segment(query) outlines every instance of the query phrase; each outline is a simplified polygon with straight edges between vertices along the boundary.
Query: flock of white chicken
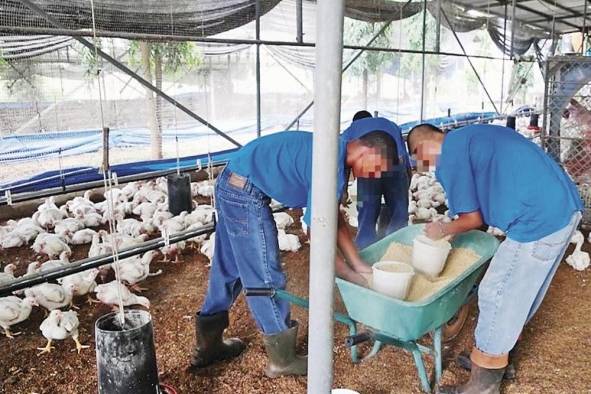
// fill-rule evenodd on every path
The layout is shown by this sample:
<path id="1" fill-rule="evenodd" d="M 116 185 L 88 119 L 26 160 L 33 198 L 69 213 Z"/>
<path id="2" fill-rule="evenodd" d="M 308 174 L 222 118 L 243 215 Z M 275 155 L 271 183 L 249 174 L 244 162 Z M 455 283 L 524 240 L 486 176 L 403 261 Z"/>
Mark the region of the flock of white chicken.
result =
<path id="1" fill-rule="evenodd" d="M 120 188 L 113 188 L 104 193 L 105 200 L 96 204 L 90 200 L 90 191 L 82 197 L 77 197 L 58 207 L 50 196 L 30 218 L 9 221 L 0 228 L 0 249 L 18 248 L 30 244 L 40 260 L 43 255 L 51 259 L 42 263 L 36 260 L 28 263 L 25 276 L 68 265 L 72 254 L 71 245 L 90 244 L 88 257 L 113 254 L 117 251 L 140 244 L 151 236 L 159 234 L 165 238 L 183 231 L 196 229 L 213 222 L 214 208 L 210 205 L 193 203 L 194 207 L 191 213 L 184 212 L 174 217 L 168 210 L 167 182 L 164 177 L 145 182 L 131 182 Z M 151 251 L 110 264 L 61 278 L 57 283 L 45 283 L 31 287 L 14 295 L 0 298 L 0 325 L 8 338 L 14 337 L 10 327 L 28 319 L 33 307 L 39 306 L 50 312 L 39 328 L 48 341 L 47 346 L 39 349 L 41 353 L 50 352 L 52 340 L 62 340 L 70 337 L 75 341 L 78 352 L 84 347 L 78 340 L 78 330 L 79 322 L 75 310 L 62 311 L 63 308 L 76 308 L 73 304 L 73 296 L 87 296 L 89 302 L 101 302 L 117 309 L 119 292 L 122 296 L 124 306 L 139 305 L 149 308 L 151 302 L 145 297 L 136 295 L 131 290 L 140 292 L 139 283 L 151 276 L 161 274 L 160 270 L 154 273 L 150 272 L 150 264 L 161 253 L 166 261 L 178 262 L 180 253 L 187 247 L 197 248 L 212 261 L 216 233 L 201 235 L 188 240 L 169 244 L 157 251 Z M 301 246 L 297 235 L 285 233 L 285 228 L 294 223 L 292 217 L 284 212 L 273 214 L 277 225 L 280 250 L 297 251 Z M 191 183 L 192 196 L 213 196 L 213 181 Z M 0 287 L 18 279 L 15 275 L 16 266 L 8 263 L 0 274 Z M 121 282 L 115 280 L 97 285 L 97 280 L 104 282 L 113 268 L 117 268 Z M 108 223 L 110 216 L 115 230 L 113 234 L 97 228 Z M 91 293 L 96 293 L 97 301 L 92 299 Z"/>

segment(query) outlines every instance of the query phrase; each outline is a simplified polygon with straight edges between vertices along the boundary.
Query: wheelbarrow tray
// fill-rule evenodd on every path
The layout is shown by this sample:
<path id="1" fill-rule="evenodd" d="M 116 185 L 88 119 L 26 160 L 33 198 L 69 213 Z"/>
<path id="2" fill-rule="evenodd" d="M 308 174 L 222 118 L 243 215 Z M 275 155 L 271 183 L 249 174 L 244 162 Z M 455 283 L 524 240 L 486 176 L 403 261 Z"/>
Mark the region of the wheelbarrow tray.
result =
<path id="1" fill-rule="evenodd" d="M 463 304 L 471 290 L 486 266 L 486 262 L 494 255 L 499 243 L 495 237 L 481 231 L 471 231 L 457 236 L 452 243 L 453 248 L 463 247 L 471 249 L 480 256 L 479 260 L 458 277 L 429 297 L 423 300 L 411 302 L 395 299 L 376 292 L 370 289 L 337 278 L 336 282 L 348 314 L 352 319 L 388 336 L 404 341 L 416 340 L 450 320 Z M 402 229 L 369 246 L 360 252 L 361 256 L 366 262 L 373 264 L 379 261 L 393 242 L 410 245 L 415 237 L 423 232 L 424 225 L 413 225 Z"/>

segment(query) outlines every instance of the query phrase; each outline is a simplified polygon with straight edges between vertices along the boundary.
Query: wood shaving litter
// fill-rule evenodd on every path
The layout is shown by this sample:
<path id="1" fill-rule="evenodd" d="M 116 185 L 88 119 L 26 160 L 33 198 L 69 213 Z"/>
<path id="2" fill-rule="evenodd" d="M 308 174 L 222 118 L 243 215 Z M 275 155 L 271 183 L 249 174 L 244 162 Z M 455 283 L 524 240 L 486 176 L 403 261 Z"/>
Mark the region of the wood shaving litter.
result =
<path id="1" fill-rule="evenodd" d="M 459 276 L 480 259 L 480 256 L 470 249 L 466 248 L 453 248 L 448 257 L 442 274 L 434 280 L 430 280 L 424 275 L 420 273 L 416 273 L 413 279 L 406 301 L 419 301 L 429 297 L 445 286 L 454 279 Z M 391 260 L 403 262 L 411 264 L 412 256 L 412 246 L 399 243 L 392 243 L 380 261 Z"/>

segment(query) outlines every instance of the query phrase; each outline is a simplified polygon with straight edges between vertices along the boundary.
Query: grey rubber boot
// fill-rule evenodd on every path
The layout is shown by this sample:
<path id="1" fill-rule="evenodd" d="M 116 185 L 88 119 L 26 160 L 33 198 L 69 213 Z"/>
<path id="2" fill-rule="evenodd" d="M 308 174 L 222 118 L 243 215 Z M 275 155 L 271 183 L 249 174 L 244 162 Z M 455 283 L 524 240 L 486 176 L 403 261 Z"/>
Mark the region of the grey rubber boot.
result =
<path id="1" fill-rule="evenodd" d="M 516 378 L 517 368 L 516 356 L 518 349 L 519 341 L 509 353 L 509 362 L 505 370 L 503 378 L 505 380 L 513 380 Z M 463 351 L 458 355 L 457 360 L 458 364 L 463 368 L 470 371 L 472 367 L 472 363 L 469 352 Z"/>
<path id="2" fill-rule="evenodd" d="M 468 382 L 462 385 L 456 386 L 444 386 L 438 389 L 438 394 L 499 394 L 505 368 L 497 369 L 487 369 L 472 363 L 471 376 Z"/>
<path id="3" fill-rule="evenodd" d="M 203 316 L 197 311 L 196 316 L 195 329 L 197 342 L 192 354 L 191 363 L 191 368 L 201 368 L 206 367 L 216 362 L 237 357 L 243 352 L 246 347 L 245 343 L 237 338 L 223 339 L 223 331 L 229 326 L 228 312 L 221 312 L 214 315 Z"/>
<path id="4" fill-rule="evenodd" d="M 298 327 L 297 321 L 292 321 L 290 328 L 279 333 L 271 335 L 265 335 L 263 339 L 264 345 L 267 353 L 268 359 L 267 367 L 265 369 L 265 375 L 271 378 L 287 375 L 307 375 L 307 356 L 300 356 L 296 354 L 296 346 Z"/>

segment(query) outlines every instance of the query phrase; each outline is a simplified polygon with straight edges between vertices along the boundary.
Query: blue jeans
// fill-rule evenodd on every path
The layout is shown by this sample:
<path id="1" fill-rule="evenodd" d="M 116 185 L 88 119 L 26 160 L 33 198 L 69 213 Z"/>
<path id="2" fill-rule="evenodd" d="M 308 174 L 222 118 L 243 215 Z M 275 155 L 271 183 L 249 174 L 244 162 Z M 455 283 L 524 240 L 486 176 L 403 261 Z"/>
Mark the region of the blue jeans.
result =
<path id="1" fill-rule="evenodd" d="M 226 169 L 218 177 L 215 188 L 215 198 L 218 217 L 216 228 L 214 252 L 207 291 L 201 314 L 208 315 L 228 311 L 244 287 L 285 289 L 286 279 L 281 267 L 276 225 L 270 207 L 270 198 L 247 180 L 242 187 L 229 183 L 231 172 Z M 272 297 L 253 296 L 246 298 L 249 308 L 260 330 L 269 335 L 283 331 L 288 328 L 290 317 L 290 307 L 288 302 Z"/>
<path id="2" fill-rule="evenodd" d="M 476 348 L 491 355 L 504 355 L 513 348 L 526 323 L 530 321 L 540 306 L 581 218 L 581 213 L 577 212 L 572 215 L 569 225 L 537 241 L 523 243 L 508 238 L 500 244 L 479 287 L 478 296 L 479 316 L 475 332 Z"/>
<path id="3" fill-rule="evenodd" d="M 357 178 L 357 194 L 358 228 L 355 242 L 360 249 L 364 248 L 385 236 L 408 225 L 408 192 L 409 182 L 406 170 L 400 169 L 380 178 Z M 383 216 L 384 226 L 376 230 L 379 216 Z M 384 196 L 386 206 L 382 207 L 382 195 Z"/>

